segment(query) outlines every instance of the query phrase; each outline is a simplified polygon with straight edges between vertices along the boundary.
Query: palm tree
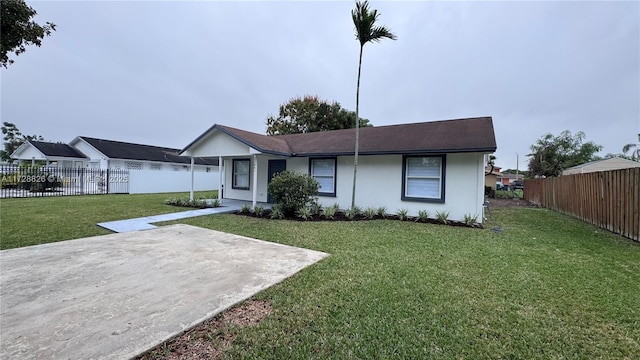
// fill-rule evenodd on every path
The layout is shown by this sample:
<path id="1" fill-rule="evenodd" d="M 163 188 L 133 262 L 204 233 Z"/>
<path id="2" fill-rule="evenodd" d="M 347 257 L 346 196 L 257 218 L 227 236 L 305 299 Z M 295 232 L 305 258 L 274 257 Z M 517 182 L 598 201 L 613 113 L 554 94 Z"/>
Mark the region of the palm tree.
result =
<path id="1" fill-rule="evenodd" d="M 639 161 L 640 161 L 640 132 L 638 135 L 638 144 L 634 144 L 632 143 L 624 145 L 622 151 L 625 155 L 631 150 L 631 156 L 632 160 Z M 636 148 L 633 151 L 632 149 Z M 357 114 L 357 109 L 356 112 Z"/>
<path id="2" fill-rule="evenodd" d="M 356 0 L 356 8 L 351 12 L 353 21 L 355 26 L 356 38 L 360 43 L 360 47 L 357 84 L 356 103 L 356 119 L 355 128 L 356 136 L 355 143 L 353 183 L 351 209 L 355 207 L 355 199 L 357 171 L 359 147 L 359 125 L 360 121 L 359 114 L 359 92 L 361 73 L 361 69 L 363 49 L 364 45 L 369 42 L 378 42 L 385 38 L 395 40 L 396 36 L 390 32 L 390 30 L 383 26 L 374 26 L 379 15 L 376 9 L 369 10 L 369 6 L 368 1 L 361 2 Z"/>

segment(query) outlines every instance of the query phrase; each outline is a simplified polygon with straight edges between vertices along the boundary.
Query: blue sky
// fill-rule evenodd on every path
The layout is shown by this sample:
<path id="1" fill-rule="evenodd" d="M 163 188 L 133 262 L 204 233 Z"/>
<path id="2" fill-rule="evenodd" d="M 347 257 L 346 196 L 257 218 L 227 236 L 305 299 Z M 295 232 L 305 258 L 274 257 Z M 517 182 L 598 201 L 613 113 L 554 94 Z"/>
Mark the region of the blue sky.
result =
<path id="1" fill-rule="evenodd" d="M 1 69 L 1 120 L 15 123 L 25 133 L 43 135 L 47 140 L 67 142 L 79 135 L 181 148 L 216 122 L 264 134 L 266 117 L 277 114 L 278 106 L 293 97 L 309 94 L 331 101 L 338 101 L 344 108 L 355 110 L 358 47 L 350 15 L 352 1 L 243 2 L 113 1 L 27 1 L 38 13 L 37 22 L 54 21 L 58 30 L 38 48 L 32 46 L 7 69 Z M 545 133 L 559 134 L 562 130 L 585 131 L 586 139 L 605 146 L 602 154 L 621 151 L 622 145 L 635 141 L 640 130 L 640 2 L 405 2 L 371 2 L 381 15 L 378 21 L 396 33 L 398 40 L 365 45 L 361 91 L 361 115 L 376 125 L 381 125 L 493 115 L 498 148 L 497 163 L 505 168 L 516 168 L 516 153 L 520 154 L 519 169 L 526 169 L 528 147 Z"/>

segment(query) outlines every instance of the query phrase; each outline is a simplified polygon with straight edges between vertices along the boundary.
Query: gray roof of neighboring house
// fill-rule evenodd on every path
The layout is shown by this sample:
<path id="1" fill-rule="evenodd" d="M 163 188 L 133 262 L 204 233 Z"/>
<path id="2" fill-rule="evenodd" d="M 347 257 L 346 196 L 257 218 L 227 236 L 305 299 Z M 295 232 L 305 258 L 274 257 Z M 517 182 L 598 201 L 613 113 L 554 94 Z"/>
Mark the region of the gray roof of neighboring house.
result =
<path id="1" fill-rule="evenodd" d="M 58 157 L 81 158 L 86 158 L 86 156 L 74 148 L 67 144 L 38 141 L 29 141 L 30 144 L 40 151 L 43 155 L 51 157 Z"/>
<path id="2" fill-rule="evenodd" d="M 167 148 L 156 146 L 138 144 L 80 136 L 79 138 L 85 141 L 106 156 L 113 159 L 143 160 L 147 161 L 179 163 L 190 164 L 190 157 L 183 156 L 179 156 L 180 149 Z M 203 165 L 218 166 L 218 159 L 203 158 L 195 157 L 194 164 Z"/>
<path id="3" fill-rule="evenodd" d="M 491 117 L 472 118 L 361 128 L 360 135 L 359 153 L 363 155 L 386 154 L 436 153 L 469 152 L 494 152 L 496 148 L 496 141 Z M 264 153 L 293 156 L 326 156 L 349 155 L 354 153 L 355 143 L 355 129 L 348 129 L 297 134 L 268 136 L 221 125 L 214 125 L 184 148 L 184 152 L 213 130 L 217 129 L 253 148 Z"/>

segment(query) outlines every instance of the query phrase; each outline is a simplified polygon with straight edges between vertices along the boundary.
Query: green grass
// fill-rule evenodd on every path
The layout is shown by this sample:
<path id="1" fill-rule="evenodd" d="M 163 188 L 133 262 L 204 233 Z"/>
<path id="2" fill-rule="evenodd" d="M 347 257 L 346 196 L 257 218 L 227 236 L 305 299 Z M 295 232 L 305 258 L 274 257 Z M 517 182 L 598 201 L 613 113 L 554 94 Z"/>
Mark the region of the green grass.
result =
<path id="1" fill-rule="evenodd" d="M 351 222 L 307 222 L 261 219 L 232 215 L 217 215 L 186 219 L 179 222 L 271 241 L 328 252 L 331 256 L 255 296 L 271 302 L 274 311 L 255 327 L 230 327 L 233 343 L 223 354 L 225 358 L 303 358 L 307 359 L 380 358 L 421 358 L 454 359 L 460 358 L 575 359 L 640 359 L 640 245 L 569 217 L 540 208 L 506 208 L 493 211 L 493 218 L 503 227 L 501 233 L 485 230 L 386 220 Z M 46 231 L 60 238 L 73 238 L 77 226 L 121 218 L 126 214 L 175 210 L 161 205 L 166 196 L 135 197 L 127 195 L 112 201 L 80 197 L 57 198 L 67 203 L 53 206 L 48 199 L 1 200 L 2 239 L 13 234 L 5 229 L 7 203 L 17 208 L 21 201 L 35 202 L 38 206 L 20 207 L 20 219 L 70 208 L 66 215 L 49 215 L 58 226 L 41 226 L 32 231 Z M 213 329 L 207 338 L 214 339 L 221 335 Z M 73 220 L 59 219 L 69 214 L 79 218 Z M 21 226 L 30 227 L 28 219 Z"/>
<path id="2" fill-rule="evenodd" d="M 519 208 L 494 211 L 495 220 L 502 224 L 503 232 L 391 221 L 320 223 L 273 221 L 227 215 L 187 219 L 184 223 L 327 252 L 330 257 L 256 296 L 272 302 L 276 311 L 257 327 L 237 329 L 236 342 L 225 354 L 229 358 L 426 358 L 588 358 L 631 359 L 640 357 L 640 245 L 565 216 L 542 209 Z"/>
<path id="3" fill-rule="evenodd" d="M 166 194 L 110 195 L 75 196 L 27 198 L 0 199 L 0 250 L 72 239 L 82 237 L 107 234 L 111 232 L 96 225 L 97 223 L 188 210 L 184 208 L 165 205 L 164 200 L 177 197 L 188 197 L 189 193 L 170 193 Z M 203 196 L 211 197 L 217 195 L 215 191 L 194 193 L 194 199 Z"/>

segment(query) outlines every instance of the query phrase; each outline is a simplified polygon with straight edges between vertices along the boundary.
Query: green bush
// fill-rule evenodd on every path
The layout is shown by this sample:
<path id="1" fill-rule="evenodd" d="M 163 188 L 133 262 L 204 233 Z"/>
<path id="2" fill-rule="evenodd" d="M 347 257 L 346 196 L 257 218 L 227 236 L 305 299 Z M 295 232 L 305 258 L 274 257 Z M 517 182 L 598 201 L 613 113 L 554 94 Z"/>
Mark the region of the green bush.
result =
<path id="1" fill-rule="evenodd" d="M 274 177 L 268 185 L 268 191 L 274 201 L 286 216 L 293 216 L 299 209 L 308 207 L 318 194 L 319 184 L 313 177 L 308 174 L 290 171 L 283 171 Z"/>

